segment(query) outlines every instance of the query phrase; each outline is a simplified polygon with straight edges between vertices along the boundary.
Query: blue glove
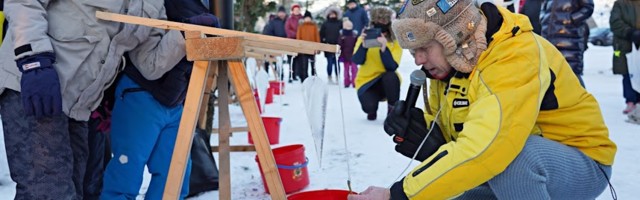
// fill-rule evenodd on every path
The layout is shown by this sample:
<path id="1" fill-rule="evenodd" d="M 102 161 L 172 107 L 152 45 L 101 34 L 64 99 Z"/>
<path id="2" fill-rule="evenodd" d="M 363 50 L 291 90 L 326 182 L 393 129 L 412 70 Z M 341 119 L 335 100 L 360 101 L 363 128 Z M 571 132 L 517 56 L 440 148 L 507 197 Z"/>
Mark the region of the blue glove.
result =
<path id="1" fill-rule="evenodd" d="M 62 114 L 62 101 L 59 77 L 56 70 L 54 69 L 53 64 L 55 61 L 55 55 L 52 53 L 41 53 L 34 55 L 25 57 L 18 60 L 16 62 L 19 69 L 22 73 L 21 84 L 21 96 L 25 113 L 28 116 L 34 116 L 38 118 Z"/>
<path id="2" fill-rule="evenodd" d="M 220 28 L 220 26 L 219 21 L 217 17 L 209 13 L 205 13 L 200 15 L 199 15 L 188 18 L 185 21 L 188 23 L 197 25 L 208 26 L 213 27 Z"/>

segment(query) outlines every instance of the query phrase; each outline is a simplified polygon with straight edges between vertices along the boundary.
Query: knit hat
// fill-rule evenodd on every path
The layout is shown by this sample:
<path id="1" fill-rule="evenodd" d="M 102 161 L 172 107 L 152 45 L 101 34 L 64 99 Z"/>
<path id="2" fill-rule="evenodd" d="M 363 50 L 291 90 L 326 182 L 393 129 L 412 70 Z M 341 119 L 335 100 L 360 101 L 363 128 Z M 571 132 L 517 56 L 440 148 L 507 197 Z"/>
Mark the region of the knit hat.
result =
<path id="1" fill-rule="evenodd" d="M 295 9 L 293 8 L 300 8 L 300 5 L 296 4 L 293 4 L 291 7 L 291 11 Z"/>
<path id="2" fill-rule="evenodd" d="M 458 71 L 465 73 L 470 73 L 475 65 L 476 65 L 481 53 L 487 48 L 487 44 L 485 35 L 486 31 L 486 20 L 474 3 L 474 0 L 406 0 L 404 5 L 401 9 L 399 15 L 399 19 L 393 22 L 392 26 L 401 47 L 407 49 L 415 49 L 423 47 L 431 40 L 436 40 L 444 46 L 444 53 L 448 62 Z"/>
<path id="3" fill-rule="evenodd" d="M 349 0 L 347 4 L 351 3 L 355 3 L 358 4 L 358 1 L 354 0 Z"/>
<path id="4" fill-rule="evenodd" d="M 280 6 L 277 11 L 278 12 L 282 12 L 286 13 L 286 10 L 284 6 Z"/>
<path id="5" fill-rule="evenodd" d="M 348 20 L 344 20 L 343 23 L 343 29 L 346 30 L 352 30 L 353 28 L 353 24 L 350 20 L 346 19 Z"/>
<path id="6" fill-rule="evenodd" d="M 313 19 L 312 15 L 309 11 L 305 11 L 303 18 L 309 17 Z"/>

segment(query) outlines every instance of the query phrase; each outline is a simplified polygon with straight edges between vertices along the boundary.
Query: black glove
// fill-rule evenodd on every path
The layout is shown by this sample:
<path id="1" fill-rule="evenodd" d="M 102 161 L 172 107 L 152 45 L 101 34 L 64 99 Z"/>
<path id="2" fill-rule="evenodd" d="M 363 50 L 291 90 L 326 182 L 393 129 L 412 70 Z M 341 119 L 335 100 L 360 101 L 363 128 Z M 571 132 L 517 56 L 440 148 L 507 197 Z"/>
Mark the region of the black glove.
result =
<path id="1" fill-rule="evenodd" d="M 34 116 L 38 118 L 62 114 L 62 101 L 59 77 L 53 66 L 55 62 L 55 53 L 41 53 L 18 59 L 16 62 L 19 69 L 22 73 L 21 82 L 21 97 L 25 113 L 28 116 Z"/>
<path id="2" fill-rule="evenodd" d="M 393 141 L 397 144 L 395 148 L 396 151 L 407 157 L 412 158 L 421 143 L 429 132 L 422 110 L 414 107 L 410 109 L 409 113 L 403 113 L 406 106 L 404 101 L 398 101 L 387 117 L 384 123 L 384 129 L 386 133 L 393 137 Z M 433 130 L 420 150 L 415 159 L 419 161 L 423 161 L 436 152 L 440 146 L 446 143 L 438 125 L 434 123 Z"/>
<path id="3" fill-rule="evenodd" d="M 628 31 L 627 35 L 627 39 L 633 43 L 635 45 L 636 49 L 640 46 L 640 30 L 634 29 L 632 29 Z"/>

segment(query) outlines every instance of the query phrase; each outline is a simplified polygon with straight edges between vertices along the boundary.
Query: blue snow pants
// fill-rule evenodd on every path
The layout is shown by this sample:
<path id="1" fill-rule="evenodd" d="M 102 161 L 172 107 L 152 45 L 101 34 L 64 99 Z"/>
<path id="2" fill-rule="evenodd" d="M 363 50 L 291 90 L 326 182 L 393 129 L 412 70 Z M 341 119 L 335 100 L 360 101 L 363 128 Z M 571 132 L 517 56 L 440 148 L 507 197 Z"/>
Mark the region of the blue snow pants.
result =
<path id="1" fill-rule="evenodd" d="M 139 85 L 124 74 L 116 89 L 116 99 L 112 115 L 111 144 L 113 156 L 105 171 L 104 178 L 104 187 L 101 196 L 102 200 L 116 200 L 135 199 L 139 192 L 143 179 L 144 167 L 147 166 L 152 178 L 144 199 L 158 200 L 162 198 L 176 139 L 183 106 L 167 107 L 161 104 L 148 92 L 140 89 Z M 191 162 L 189 158 L 180 196 L 182 200 L 188 193 Z"/>

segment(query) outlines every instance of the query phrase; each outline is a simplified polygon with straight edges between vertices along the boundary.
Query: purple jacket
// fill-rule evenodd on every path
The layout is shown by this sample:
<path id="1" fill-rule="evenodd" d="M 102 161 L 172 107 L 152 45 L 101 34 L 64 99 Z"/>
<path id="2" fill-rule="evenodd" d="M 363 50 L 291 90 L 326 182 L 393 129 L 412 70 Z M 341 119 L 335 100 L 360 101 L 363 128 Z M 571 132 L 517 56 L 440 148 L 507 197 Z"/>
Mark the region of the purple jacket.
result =
<path id="1" fill-rule="evenodd" d="M 355 31 L 341 30 L 340 37 L 338 44 L 340 45 L 341 51 L 340 58 L 341 58 L 345 61 L 352 61 L 352 56 L 354 52 L 354 48 L 357 40 L 357 35 Z"/>

